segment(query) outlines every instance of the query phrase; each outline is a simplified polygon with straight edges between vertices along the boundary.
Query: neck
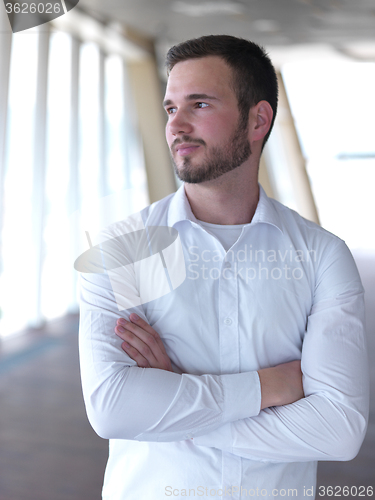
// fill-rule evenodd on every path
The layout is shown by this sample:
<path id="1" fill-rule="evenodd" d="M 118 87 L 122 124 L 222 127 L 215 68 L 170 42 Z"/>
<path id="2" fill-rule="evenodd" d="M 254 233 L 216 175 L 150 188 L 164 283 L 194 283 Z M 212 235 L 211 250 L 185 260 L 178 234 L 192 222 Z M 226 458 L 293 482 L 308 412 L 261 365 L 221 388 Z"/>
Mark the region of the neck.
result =
<path id="1" fill-rule="evenodd" d="M 257 169 L 250 169 L 245 164 L 230 172 L 229 172 L 214 180 L 196 184 L 191 184 L 185 183 L 185 191 L 192 210 L 196 218 L 208 223 L 224 225 L 233 225 L 250 223 L 255 212 L 259 198 L 259 192 L 257 176 Z"/>

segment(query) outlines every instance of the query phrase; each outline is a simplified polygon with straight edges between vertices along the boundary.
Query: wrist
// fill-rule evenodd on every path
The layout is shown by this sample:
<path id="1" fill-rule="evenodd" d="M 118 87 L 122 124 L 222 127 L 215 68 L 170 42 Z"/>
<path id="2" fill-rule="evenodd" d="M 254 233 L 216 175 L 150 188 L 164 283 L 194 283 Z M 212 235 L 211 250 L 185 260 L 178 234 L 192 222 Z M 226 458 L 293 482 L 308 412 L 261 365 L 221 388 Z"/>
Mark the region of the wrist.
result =
<path id="1" fill-rule="evenodd" d="M 298 359 L 290 362 L 284 363 L 271 368 L 262 369 L 258 371 L 261 387 L 261 409 L 273 406 L 278 406 L 290 404 L 304 397 L 302 381 L 301 363 Z"/>
<path id="2" fill-rule="evenodd" d="M 258 371 L 259 378 L 261 387 L 261 410 L 273 406 L 279 406 L 281 403 L 281 396 L 279 392 L 275 383 L 276 381 L 276 374 L 274 368 L 266 368 Z"/>

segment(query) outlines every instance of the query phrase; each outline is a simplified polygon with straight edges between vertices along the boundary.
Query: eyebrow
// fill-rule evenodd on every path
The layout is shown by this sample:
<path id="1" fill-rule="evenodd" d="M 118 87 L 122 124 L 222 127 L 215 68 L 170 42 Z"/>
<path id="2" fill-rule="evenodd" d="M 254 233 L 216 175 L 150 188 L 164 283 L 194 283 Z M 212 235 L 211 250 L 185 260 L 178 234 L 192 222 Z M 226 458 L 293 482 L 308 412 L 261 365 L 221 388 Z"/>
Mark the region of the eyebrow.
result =
<path id="1" fill-rule="evenodd" d="M 210 96 L 206 94 L 201 94 L 195 93 L 197 94 L 190 94 L 185 97 L 185 101 L 195 100 L 199 99 L 206 100 L 218 100 L 218 98 L 214 96 Z M 168 99 L 164 101 L 163 104 L 164 107 L 173 104 L 173 101 L 169 99 Z"/>

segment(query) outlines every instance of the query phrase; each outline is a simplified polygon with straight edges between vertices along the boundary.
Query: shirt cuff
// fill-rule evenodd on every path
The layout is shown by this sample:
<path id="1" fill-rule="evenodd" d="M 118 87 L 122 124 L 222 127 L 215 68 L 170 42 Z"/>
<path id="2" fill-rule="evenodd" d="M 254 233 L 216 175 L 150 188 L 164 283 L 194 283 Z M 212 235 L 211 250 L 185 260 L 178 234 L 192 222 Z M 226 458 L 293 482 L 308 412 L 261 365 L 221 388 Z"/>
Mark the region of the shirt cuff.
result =
<path id="1" fill-rule="evenodd" d="M 221 375 L 221 380 L 223 385 L 224 393 L 223 423 L 235 421 L 241 419 L 258 415 L 261 409 L 261 389 L 259 376 L 257 371 L 235 374 Z"/>

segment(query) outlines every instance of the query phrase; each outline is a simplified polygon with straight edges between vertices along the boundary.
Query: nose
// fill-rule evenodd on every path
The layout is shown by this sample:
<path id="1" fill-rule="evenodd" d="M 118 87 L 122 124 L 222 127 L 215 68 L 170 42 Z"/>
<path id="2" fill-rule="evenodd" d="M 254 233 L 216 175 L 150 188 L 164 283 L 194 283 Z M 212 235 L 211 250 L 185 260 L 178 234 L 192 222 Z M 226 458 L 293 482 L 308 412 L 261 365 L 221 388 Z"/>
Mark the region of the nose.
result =
<path id="1" fill-rule="evenodd" d="M 183 134 L 187 135 L 192 133 L 193 127 L 191 122 L 188 117 L 187 113 L 179 109 L 174 114 L 170 115 L 169 119 L 167 123 L 167 132 L 176 137 Z"/>

